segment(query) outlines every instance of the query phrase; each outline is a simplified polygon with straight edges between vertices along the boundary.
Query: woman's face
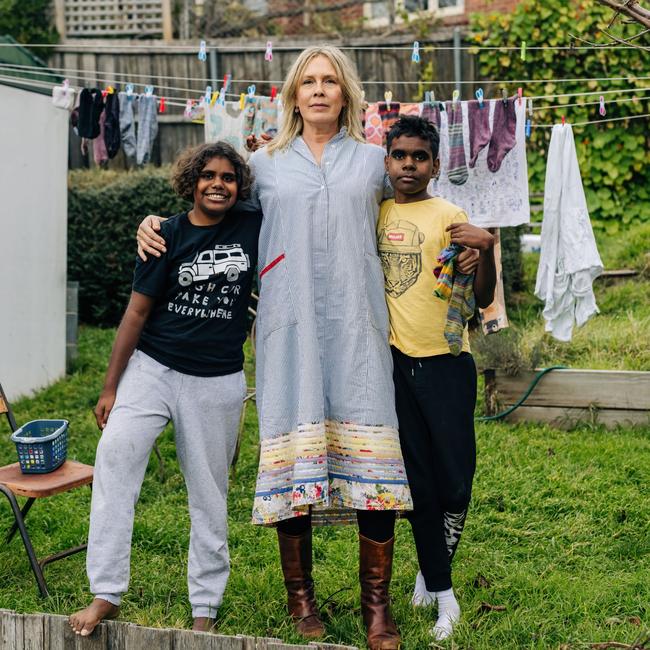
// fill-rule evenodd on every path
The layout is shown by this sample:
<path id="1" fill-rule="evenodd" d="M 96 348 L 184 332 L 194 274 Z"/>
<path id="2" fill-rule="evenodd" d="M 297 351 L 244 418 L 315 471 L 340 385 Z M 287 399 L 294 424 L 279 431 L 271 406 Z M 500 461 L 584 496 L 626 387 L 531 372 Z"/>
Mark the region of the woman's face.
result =
<path id="1" fill-rule="evenodd" d="M 336 71 L 327 57 L 320 55 L 311 59 L 304 71 L 297 90 L 296 105 L 305 124 L 317 126 L 324 126 L 332 124 L 338 126 L 339 116 L 345 104 L 343 93 Z"/>

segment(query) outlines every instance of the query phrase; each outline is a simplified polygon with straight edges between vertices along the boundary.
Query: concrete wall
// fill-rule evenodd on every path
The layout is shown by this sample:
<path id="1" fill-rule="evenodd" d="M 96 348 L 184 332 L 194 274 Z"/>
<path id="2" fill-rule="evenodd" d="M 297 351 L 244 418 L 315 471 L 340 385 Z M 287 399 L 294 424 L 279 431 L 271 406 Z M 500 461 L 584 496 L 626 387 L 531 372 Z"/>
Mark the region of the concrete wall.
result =
<path id="1" fill-rule="evenodd" d="M 0 85 L 0 378 L 9 399 L 30 393 L 65 374 L 66 265 L 68 113 L 53 106 L 49 96 Z"/>

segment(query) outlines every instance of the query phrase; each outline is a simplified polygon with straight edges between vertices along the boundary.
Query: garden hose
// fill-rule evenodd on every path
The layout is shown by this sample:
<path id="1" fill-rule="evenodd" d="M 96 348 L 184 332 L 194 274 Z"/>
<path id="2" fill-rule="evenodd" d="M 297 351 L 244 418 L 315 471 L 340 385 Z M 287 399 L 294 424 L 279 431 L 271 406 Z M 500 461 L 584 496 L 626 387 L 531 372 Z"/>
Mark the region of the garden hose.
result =
<path id="1" fill-rule="evenodd" d="M 493 421 L 501 419 L 505 417 L 522 405 L 532 392 L 535 387 L 544 375 L 553 370 L 558 369 L 565 369 L 568 367 L 561 365 L 556 365 L 541 370 L 537 373 L 521 398 L 513 405 L 500 413 L 490 416 L 484 416 L 476 417 L 475 420 L 480 421 Z"/>

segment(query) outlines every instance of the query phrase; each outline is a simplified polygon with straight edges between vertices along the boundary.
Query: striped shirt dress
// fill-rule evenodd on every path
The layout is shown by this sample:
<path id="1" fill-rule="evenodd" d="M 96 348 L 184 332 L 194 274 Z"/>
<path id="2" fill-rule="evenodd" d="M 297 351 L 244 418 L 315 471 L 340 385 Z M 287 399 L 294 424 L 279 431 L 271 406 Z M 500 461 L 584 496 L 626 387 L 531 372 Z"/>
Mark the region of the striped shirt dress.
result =
<path id="1" fill-rule="evenodd" d="M 388 342 L 388 314 L 384 296 L 384 278 L 376 246 L 376 223 L 384 189 L 384 152 L 380 147 L 355 141 L 342 129 L 325 147 L 320 166 L 300 136 L 286 150 L 270 155 L 262 148 L 249 159 L 255 179 L 254 192 L 264 213 L 259 245 L 260 298 L 257 316 L 256 382 L 261 452 L 253 510 L 253 523 L 268 524 L 309 513 L 309 506 L 328 509 L 376 509 L 411 510 L 412 504 L 399 442 L 392 376 L 392 360 Z"/>

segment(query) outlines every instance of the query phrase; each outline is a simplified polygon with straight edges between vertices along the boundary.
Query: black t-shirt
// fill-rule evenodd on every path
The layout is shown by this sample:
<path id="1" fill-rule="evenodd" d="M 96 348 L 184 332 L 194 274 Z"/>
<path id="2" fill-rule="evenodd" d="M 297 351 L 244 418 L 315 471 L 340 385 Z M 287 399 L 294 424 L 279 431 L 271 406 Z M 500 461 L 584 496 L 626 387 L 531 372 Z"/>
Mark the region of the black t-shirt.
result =
<path id="1" fill-rule="evenodd" d="M 132 290 L 156 298 L 155 304 L 144 328 L 137 347 L 160 363 L 181 373 L 198 376 L 218 376 L 240 371 L 243 367 L 243 346 L 246 336 L 247 312 L 253 278 L 257 268 L 258 240 L 262 217 L 260 211 L 246 211 L 234 207 L 219 224 L 212 226 L 195 226 L 189 221 L 187 213 L 176 215 L 161 224 L 161 235 L 165 238 L 167 252 L 158 258 L 151 256 L 147 262 L 137 259 Z"/>

